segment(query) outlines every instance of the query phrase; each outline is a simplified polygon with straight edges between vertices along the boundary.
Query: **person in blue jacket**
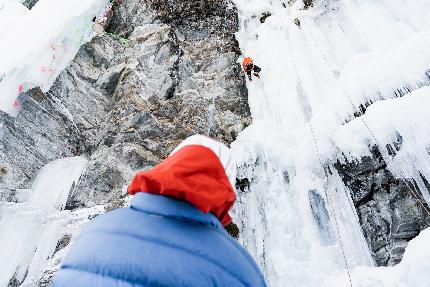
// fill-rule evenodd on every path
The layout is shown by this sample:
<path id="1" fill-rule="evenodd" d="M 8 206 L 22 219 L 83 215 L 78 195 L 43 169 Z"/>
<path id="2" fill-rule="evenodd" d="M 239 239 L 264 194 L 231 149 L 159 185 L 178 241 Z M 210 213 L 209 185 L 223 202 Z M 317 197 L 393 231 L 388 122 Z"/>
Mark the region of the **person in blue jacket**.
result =
<path id="1" fill-rule="evenodd" d="M 129 194 L 134 195 L 130 207 L 115 210 L 97 217 L 86 227 L 73 244 L 60 269 L 53 279 L 53 286 L 91 286 L 96 287 L 125 286 L 185 286 L 194 287 L 217 286 L 266 286 L 264 279 L 256 263 L 243 247 L 230 237 L 223 227 L 232 222 L 228 212 L 236 199 L 232 185 L 235 179 L 235 167 L 230 158 L 230 151 L 225 145 L 206 137 L 197 135 L 189 138 L 177 147 L 168 158 L 148 172 L 141 172 L 135 175 L 128 189 Z"/>

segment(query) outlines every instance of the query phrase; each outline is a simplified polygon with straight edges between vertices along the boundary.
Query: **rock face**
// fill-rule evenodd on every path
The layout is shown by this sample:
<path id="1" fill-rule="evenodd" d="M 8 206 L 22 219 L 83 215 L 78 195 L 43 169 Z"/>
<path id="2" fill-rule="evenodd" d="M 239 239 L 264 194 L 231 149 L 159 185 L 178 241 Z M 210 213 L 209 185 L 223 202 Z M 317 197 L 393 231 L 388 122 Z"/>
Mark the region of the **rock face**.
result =
<path id="1" fill-rule="evenodd" d="M 408 242 L 418 235 L 420 231 L 430 226 L 430 217 L 422 206 L 428 207 L 420 193 L 415 191 L 415 183 L 409 180 L 402 181 L 394 178 L 387 168 L 386 164 L 378 150 L 373 148 L 373 157 L 363 157 L 359 163 L 336 164 L 336 167 L 346 185 L 350 188 L 352 198 L 356 208 L 363 231 L 377 266 L 391 266 L 400 262 Z"/>
<path id="2" fill-rule="evenodd" d="M 152 166 L 168 155 L 175 145 L 188 136 L 195 133 L 208 134 L 226 143 L 232 142 L 240 131 L 251 122 L 244 79 L 236 62 L 240 52 L 233 34 L 237 29 L 237 12 L 222 1 L 124 1 L 115 7 L 115 17 L 109 29 L 110 34 L 99 36 L 82 48 L 73 62 L 60 76 L 47 95 L 36 89 L 22 97 L 22 110 L 16 119 L 0 114 L 3 125 L 0 154 L 1 170 L 0 174 L 2 190 L 9 190 L 8 200 L 15 189 L 28 187 L 38 169 L 55 158 L 83 154 L 91 159 L 90 167 L 77 189 L 80 193 L 71 195 L 67 208 L 73 209 L 78 207 L 104 203 L 121 196 L 121 190 L 135 172 Z"/>
<path id="3" fill-rule="evenodd" d="M 245 79 L 237 62 L 240 51 L 234 35 L 238 28 L 237 12 L 233 6 L 229 6 L 226 1 L 197 1 L 191 0 L 169 1 L 149 1 L 129 0 L 116 2 L 114 18 L 106 34 L 98 36 L 83 46 L 71 64 L 59 77 L 47 94 L 35 89 L 20 97 L 21 110 L 16 119 L 0 112 L 0 201 L 19 202 L 19 190 L 29 188 L 38 170 L 53 159 L 84 154 L 90 160 L 89 165 L 78 184 L 69 196 L 66 209 L 72 210 L 99 205 L 116 205 L 123 198 L 126 185 L 137 171 L 148 169 L 166 157 L 177 144 L 188 136 L 196 133 L 209 135 L 228 144 L 251 122 Z M 49 281 L 51 270 L 39 284 L 43 285 Z M 33 5 L 35 1 L 27 1 L 27 5 Z"/>
<path id="4" fill-rule="evenodd" d="M 105 70 L 98 78 L 93 80 L 99 94 L 109 101 L 106 113 L 100 112 L 101 117 L 96 130 L 90 129 L 86 144 L 91 154 L 92 161 L 87 174 L 77 189 L 80 193 L 71 195 L 68 208 L 74 208 L 90 204 L 102 204 L 121 196 L 121 190 L 137 170 L 149 168 L 167 156 L 170 151 L 183 139 L 192 134 L 208 134 L 226 143 L 232 142 L 240 131 L 250 123 L 250 114 L 247 102 L 247 93 L 237 60 L 240 53 L 233 34 L 237 28 L 237 17 L 234 9 L 228 10 L 222 1 L 178 1 L 174 2 L 151 1 L 147 2 L 129 1 L 119 8 L 110 31 L 128 39 L 125 45 L 118 44 L 115 40 L 108 37 L 97 38 L 81 52 L 86 58 L 82 63 L 93 63 L 97 68 Z M 131 14 L 135 15 L 130 18 L 121 18 Z M 141 19 L 137 24 L 135 19 Z"/>

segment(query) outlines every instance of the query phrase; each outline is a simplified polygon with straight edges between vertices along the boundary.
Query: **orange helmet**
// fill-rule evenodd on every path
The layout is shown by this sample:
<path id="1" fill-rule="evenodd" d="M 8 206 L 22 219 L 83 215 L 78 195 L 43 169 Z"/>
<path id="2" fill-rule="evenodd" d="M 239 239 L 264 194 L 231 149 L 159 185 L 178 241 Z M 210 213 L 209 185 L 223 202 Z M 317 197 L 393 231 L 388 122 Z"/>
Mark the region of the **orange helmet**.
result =
<path id="1" fill-rule="evenodd" d="M 246 66 L 250 63 L 254 63 L 253 62 L 252 58 L 248 57 L 244 58 L 244 59 L 242 63 L 243 69 L 246 70 Z"/>

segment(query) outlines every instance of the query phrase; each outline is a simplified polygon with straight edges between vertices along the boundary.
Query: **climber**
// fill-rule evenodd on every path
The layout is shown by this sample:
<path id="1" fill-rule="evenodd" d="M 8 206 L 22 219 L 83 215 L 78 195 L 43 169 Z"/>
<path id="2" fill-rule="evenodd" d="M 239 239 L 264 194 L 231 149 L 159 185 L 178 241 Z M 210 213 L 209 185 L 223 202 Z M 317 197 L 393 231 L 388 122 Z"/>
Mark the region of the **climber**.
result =
<path id="1" fill-rule="evenodd" d="M 78 237 L 53 280 L 53 286 L 164 286 L 189 286 L 193 287 L 216 286 L 266 286 L 262 274 L 253 259 L 237 241 L 230 237 L 223 227 L 232 222 L 228 213 L 235 200 L 235 194 L 233 188 L 236 179 L 235 170 L 228 147 L 207 137 L 196 135 L 185 140 L 161 163 L 149 171 L 136 173 L 128 188 L 128 193 L 133 196 L 130 207 L 118 209 L 96 217 Z"/>
<path id="2" fill-rule="evenodd" d="M 261 70 L 261 68 L 255 65 L 254 64 L 252 58 L 248 57 L 247 57 L 243 60 L 242 65 L 243 69 L 247 75 L 249 81 L 252 81 L 252 75 L 251 77 L 252 71 L 255 77 L 260 78 L 259 74 Z"/>

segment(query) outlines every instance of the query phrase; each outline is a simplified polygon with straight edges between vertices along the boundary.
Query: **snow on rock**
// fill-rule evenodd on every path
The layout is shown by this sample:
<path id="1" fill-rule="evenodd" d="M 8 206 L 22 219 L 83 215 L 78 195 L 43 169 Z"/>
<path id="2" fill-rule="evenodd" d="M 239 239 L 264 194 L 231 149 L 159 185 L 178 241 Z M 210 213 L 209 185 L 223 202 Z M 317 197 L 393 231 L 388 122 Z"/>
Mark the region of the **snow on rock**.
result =
<path id="1" fill-rule="evenodd" d="M 332 93 L 316 112 L 312 121 L 318 130 L 324 131 L 319 135 L 322 155 L 325 160 L 334 159 L 338 148 L 332 144 L 331 139 L 336 131 L 344 124 L 363 112 L 366 107 L 377 101 L 402 96 L 422 87 L 430 84 L 430 53 L 428 48 L 430 44 L 430 30 L 413 35 L 403 43 L 397 46 L 390 46 L 366 53 L 360 53 L 352 57 L 340 74 L 337 79 L 334 73 L 330 75 Z M 324 60 L 328 72 L 333 73 L 339 68 L 334 68 L 333 64 Z M 325 60 L 328 54 L 316 45 L 318 52 Z M 350 143 L 350 147 L 359 149 L 356 144 Z M 377 144 L 371 138 L 368 144 Z M 313 42 L 315 35 L 309 34 Z M 322 43 L 314 42 L 318 46 Z"/>
<path id="2" fill-rule="evenodd" d="M 87 160 L 82 157 L 78 157 L 74 158 L 69 158 L 52 162 L 44 166 L 39 172 L 33 184 L 31 194 L 29 201 L 32 205 L 44 208 L 54 208 L 59 210 L 63 209 L 68 197 L 70 191 L 74 186 L 82 173 L 87 164 Z"/>
<path id="3" fill-rule="evenodd" d="M 43 92 L 48 91 L 61 71 L 68 66 L 82 45 L 90 40 L 95 34 L 92 30 L 92 18 L 100 13 L 108 4 L 108 0 L 81 0 L 77 1 L 59 0 L 40 0 L 30 11 L 23 5 L 16 1 L 9 0 L 0 2 L 0 92 L 0 110 L 12 115 L 17 115 L 19 108 L 19 103 L 17 99 L 20 94 L 39 86 Z"/>
<path id="4" fill-rule="evenodd" d="M 25 6 L 18 2 L 9 0 L 9 1 L 2 0 L 4 1 L 0 1 L 0 42 L 4 36 L 6 31 L 12 27 L 19 24 L 19 22 L 23 20 L 27 14 L 28 10 Z"/>
<path id="5" fill-rule="evenodd" d="M 348 156 L 352 158 L 359 158 L 370 154 L 368 147 L 370 142 L 378 141 L 375 143 L 382 147 L 381 151 L 390 171 L 399 178 L 413 178 L 419 186 L 426 201 L 430 204 L 430 196 L 421 177 L 423 177 L 430 182 L 430 154 L 429 150 L 430 142 L 430 114 L 427 109 L 430 105 L 430 87 L 423 87 L 408 94 L 400 98 L 395 98 L 377 102 L 369 107 L 363 116 L 354 120 L 343 126 L 337 131 L 334 137 L 335 144 Z"/>
<path id="6" fill-rule="evenodd" d="M 416 34 L 400 45 L 389 46 L 367 53 L 359 54 L 353 57 L 343 69 L 339 77 L 342 93 L 335 94 L 342 99 L 334 97 L 330 100 L 332 110 L 341 115 L 342 119 L 349 119 L 355 112 L 360 111 L 360 106 L 368 106 L 370 103 L 388 98 L 398 97 L 403 95 L 430 83 L 430 52 L 428 48 L 430 45 L 430 30 Z M 338 105 L 339 101 L 345 103 L 345 105 Z M 345 97 L 349 98 L 347 102 L 343 101 Z"/>
<path id="7" fill-rule="evenodd" d="M 7 286 L 11 281 L 21 283 L 27 279 L 40 274 L 44 265 L 51 257 L 56 249 L 57 243 L 66 232 L 65 226 L 68 221 L 68 211 L 65 215 L 61 211 L 66 203 L 69 192 L 74 188 L 87 165 L 87 160 L 83 157 L 72 157 L 53 161 L 42 168 L 36 178 L 31 189 L 29 199 L 21 203 L 1 203 L 0 208 L 0 271 L 0 286 Z"/>
<path id="8" fill-rule="evenodd" d="M 428 248 L 428 244 L 430 241 L 430 228 L 422 231 L 419 236 L 410 241 L 403 258 L 402 262 L 395 266 L 391 267 L 375 267 L 371 268 L 367 267 L 357 267 L 352 272 L 352 276 L 353 286 L 360 287 L 407 287 L 411 286 L 418 287 L 428 287 L 430 280 L 430 260 L 430 248 Z M 325 280 L 322 286 L 327 287 L 344 287 L 345 285 L 341 283 L 345 281 L 347 275 L 345 273 L 341 273 Z"/>

